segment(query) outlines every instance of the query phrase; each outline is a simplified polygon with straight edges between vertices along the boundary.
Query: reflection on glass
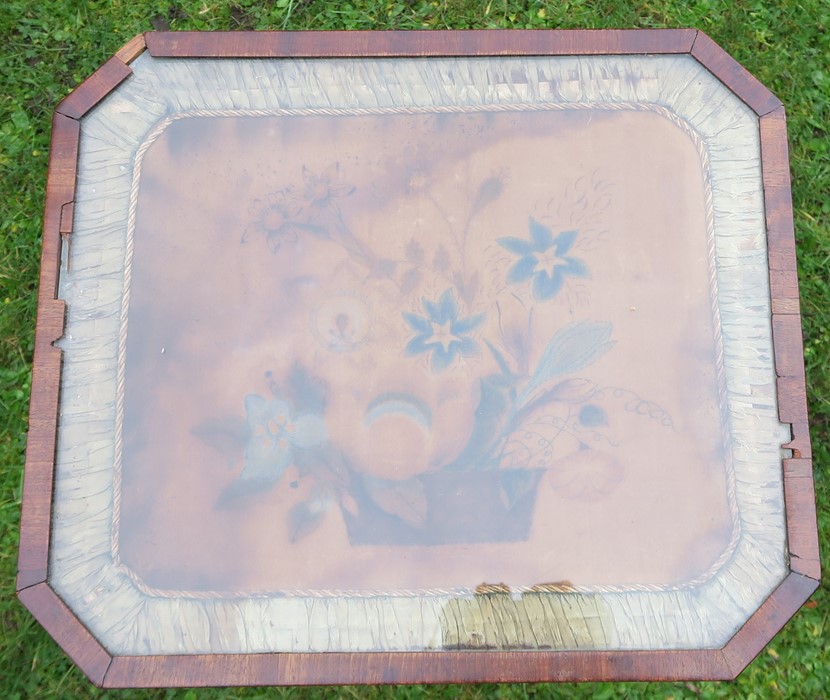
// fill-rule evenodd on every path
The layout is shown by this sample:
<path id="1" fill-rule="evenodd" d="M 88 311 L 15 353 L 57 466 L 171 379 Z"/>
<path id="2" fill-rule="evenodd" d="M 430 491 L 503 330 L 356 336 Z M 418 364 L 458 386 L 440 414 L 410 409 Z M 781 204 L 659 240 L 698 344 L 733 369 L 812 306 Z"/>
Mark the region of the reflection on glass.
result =
<path id="1" fill-rule="evenodd" d="M 709 572 L 729 545 L 733 518 L 726 494 L 729 473 L 710 464 L 723 450 L 700 155 L 690 135 L 657 111 L 570 110 L 500 113 L 475 108 L 466 113 L 192 118 L 174 120 L 152 145 L 142 163 L 129 315 L 120 555 L 148 587 L 165 590 L 474 590 L 496 583 L 520 591 L 558 580 L 582 587 L 635 584 L 677 585 Z"/>
<path id="2" fill-rule="evenodd" d="M 132 64 L 134 76 L 84 119 L 71 264 L 62 281 L 67 317 L 50 582 L 107 649 L 124 654 L 236 653 L 450 649 L 646 649 L 721 647 L 779 581 L 785 569 L 779 447 L 783 439 L 775 405 L 756 120 L 690 57 L 645 57 L 319 61 L 162 61 L 145 55 Z"/>

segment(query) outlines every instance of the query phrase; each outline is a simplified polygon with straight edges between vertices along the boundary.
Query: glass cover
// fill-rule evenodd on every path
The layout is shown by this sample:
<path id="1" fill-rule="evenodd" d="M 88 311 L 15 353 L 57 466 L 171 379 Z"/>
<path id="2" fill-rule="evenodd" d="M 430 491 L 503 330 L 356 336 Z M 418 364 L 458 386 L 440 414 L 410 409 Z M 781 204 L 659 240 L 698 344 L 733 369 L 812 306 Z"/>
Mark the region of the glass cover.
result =
<path id="1" fill-rule="evenodd" d="M 776 420 L 756 117 L 690 57 L 231 61 L 153 59 L 145 54 L 133 64 L 134 74 L 83 121 L 72 253 L 60 287 L 68 308 L 50 581 L 110 651 L 133 654 L 452 649 L 647 649 L 721 646 L 786 574 L 780 459 L 786 432 Z"/>

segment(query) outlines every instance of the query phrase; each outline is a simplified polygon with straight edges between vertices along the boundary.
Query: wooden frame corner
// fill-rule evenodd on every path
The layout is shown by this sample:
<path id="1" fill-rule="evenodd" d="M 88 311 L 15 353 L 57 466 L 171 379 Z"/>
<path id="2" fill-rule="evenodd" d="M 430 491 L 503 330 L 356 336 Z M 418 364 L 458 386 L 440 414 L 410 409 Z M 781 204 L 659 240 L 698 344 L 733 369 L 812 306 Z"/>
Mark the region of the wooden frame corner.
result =
<path id="1" fill-rule="evenodd" d="M 760 117 L 780 107 L 782 103 L 775 95 L 707 35 L 699 30 L 690 53 L 694 57 L 733 92 Z"/>
<path id="2" fill-rule="evenodd" d="M 117 58 L 125 64 L 128 65 L 144 52 L 146 49 L 145 33 L 140 33 L 134 37 L 120 48 L 113 56 Z"/>
<path id="3" fill-rule="evenodd" d="M 792 571 L 723 648 L 723 653 L 734 679 L 740 674 L 798 611 L 818 587 L 819 581 Z"/>
<path id="4" fill-rule="evenodd" d="M 112 660 L 111 656 L 86 629 L 57 595 L 45 582 L 19 590 L 17 595 L 23 604 L 46 630 L 70 658 L 96 686 L 101 687 Z"/>
<path id="5" fill-rule="evenodd" d="M 53 119 L 43 230 L 37 319 L 30 402 L 30 420 L 27 445 L 21 515 L 17 588 L 22 589 L 46 580 L 48 561 L 54 461 L 61 363 L 61 351 L 52 344 L 64 334 L 65 302 L 56 298 L 59 270 L 63 209 L 74 200 L 80 128 L 78 121 L 56 112 Z"/>
<path id="6" fill-rule="evenodd" d="M 116 54 L 105 63 L 59 103 L 56 111 L 73 119 L 80 119 L 122 82 L 132 74 L 132 69 Z"/>

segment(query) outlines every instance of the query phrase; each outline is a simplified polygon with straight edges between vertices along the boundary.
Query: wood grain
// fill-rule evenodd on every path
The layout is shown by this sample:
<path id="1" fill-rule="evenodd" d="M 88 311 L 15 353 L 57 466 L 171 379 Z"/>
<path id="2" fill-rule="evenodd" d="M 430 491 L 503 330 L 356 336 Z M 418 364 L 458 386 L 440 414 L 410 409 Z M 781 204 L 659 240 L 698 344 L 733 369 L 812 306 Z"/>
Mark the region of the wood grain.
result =
<path id="1" fill-rule="evenodd" d="M 146 44 L 144 35 L 143 33 L 134 37 L 117 51 L 113 56 L 128 65 L 146 50 Z"/>
<path id="2" fill-rule="evenodd" d="M 809 424 L 805 416 L 802 420 L 791 421 L 791 437 L 790 441 L 781 447 L 792 450 L 794 458 L 812 459 L 812 454 L 809 430 Z M 779 379 L 779 391 L 782 382 Z"/>
<path id="3" fill-rule="evenodd" d="M 78 122 L 57 112 L 53 117 L 52 135 L 45 205 L 39 291 L 30 405 L 30 415 L 21 515 L 17 587 L 21 589 L 46 580 L 48 557 L 52 488 L 61 362 L 61 351 L 52 344 L 63 334 L 65 310 L 64 302 L 55 299 L 60 259 L 60 233 L 63 208 L 74 198 L 77 159 L 80 131 Z"/>
<path id="4" fill-rule="evenodd" d="M 791 570 L 816 580 L 820 579 L 821 572 L 815 496 L 813 481 L 812 461 L 807 459 L 784 459 L 784 488 L 788 543 Z"/>
<path id="5" fill-rule="evenodd" d="M 772 305 L 771 309 L 773 314 L 800 314 L 799 287 L 796 269 L 771 269 L 769 273 L 771 299 Z"/>
<path id="6" fill-rule="evenodd" d="M 806 382 L 802 379 L 787 377 L 779 377 L 777 381 L 779 409 L 779 415 L 782 422 L 791 424 L 791 440 L 781 447 L 792 450 L 795 458 L 811 459 L 812 455 L 806 404 L 805 400 L 806 390 Z"/>
<path id="7" fill-rule="evenodd" d="M 736 634 L 723 649 L 724 656 L 731 670 L 731 674 L 736 677 L 760 652 L 809 598 L 818 586 L 817 580 L 792 572 L 763 604 L 760 608 Z"/>
<path id="8" fill-rule="evenodd" d="M 69 609 L 46 583 L 41 583 L 21 591 L 17 594 L 22 602 L 65 652 L 93 683 L 99 686 L 103 683 L 104 678 L 112 658 L 75 617 Z"/>
<path id="9" fill-rule="evenodd" d="M 791 424 L 792 440 L 785 446 L 794 451 L 794 456 L 807 459 L 811 458 L 811 449 L 808 425 L 808 413 L 806 397 L 806 381 L 803 357 L 803 345 L 800 315 L 786 314 L 773 314 L 772 323 L 775 369 L 777 375 L 779 414 L 780 421 Z"/>
<path id="10" fill-rule="evenodd" d="M 68 202 L 62 206 L 61 211 L 60 218 L 59 233 L 63 235 L 71 234 L 73 229 L 74 215 L 74 202 Z"/>
<path id="11" fill-rule="evenodd" d="M 761 157 L 766 223 L 768 242 L 768 253 L 770 270 L 794 273 L 796 269 L 796 254 L 789 166 L 789 153 L 784 109 L 781 107 L 761 117 L 760 124 Z M 794 291 L 790 286 L 788 299 L 797 291 L 797 282 Z"/>
<path id="12" fill-rule="evenodd" d="M 805 372 L 803 356 L 803 345 L 801 319 L 799 315 L 789 315 L 773 314 L 772 323 L 774 346 L 775 368 L 777 376 L 802 378 Z"/>
<path id="13" fill-rule="evenodd" d="M 55 111 L 74 119 L 79 119 L 83 116 L 124 80 L 132 74 L 132 70 L 118 56 L 113 56 L 72 92 L 59 103 Z"/>
<path id="14" fill-rule="evenodd" d="M 690 53 L 754 111 L 761 116 L 781 107 L 781 101 L 750 73 L 703 32 L 698 33 Z"/>
<path id="15" fill-rule="evenodd" d="M 359 653 L 220 655 L 176 657 L 163 656 L 133 657 L 115 657 L 102 685 L 109 688 L 147 687 L 162 685 L 174 687 L 245 685 L 318 685 L 363 683 L 382 684 L 505 682 L 570 682 L 614 679 L 623 680 L 730 679 L 732 674 L 720 650 L 693 650 L 686 651 L 588 652 L 475 652 Z"/>
<path id="16" fill-rule="evenodd" d="M 774 350 L 779 397 L 779 416 L 782 421 L 791 424 L 792 440 L 784 446 L 793 450 L 794 456 L 806 459 L 812 458 L 808 421 L 797 271 L 786 121 L 783 107 L 779 107 L 760 117 L 760 141 L 767 236 Z"/>
<path id="17" fill-rule="evenodd" d="M 183 57 L 330 57 L 375 56 L 558 55 L 671 53 L 688 53 L 692 48 L 697 32 L 690 29 L 670 29 L 666 30 L 534 30 L 418 31 L 378 31 L 234 32 L 148 32 L 145 36 L 147 48 L 152 56 Z"/>

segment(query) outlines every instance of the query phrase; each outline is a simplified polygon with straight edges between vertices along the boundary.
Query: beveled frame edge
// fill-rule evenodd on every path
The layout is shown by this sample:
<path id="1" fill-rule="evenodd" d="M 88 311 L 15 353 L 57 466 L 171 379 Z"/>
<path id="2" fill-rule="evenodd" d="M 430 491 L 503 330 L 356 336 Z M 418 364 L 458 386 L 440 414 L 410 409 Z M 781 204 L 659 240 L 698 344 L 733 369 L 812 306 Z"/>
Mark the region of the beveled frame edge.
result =
<path id="1" fill-rule="evenodd" d="M 148 51 L 153 57 L 226 58 L 289 58 L 488 56 L 533 55 L 582 55 L 663 53 L 690 53 L 698 33 L 695 29 L 565 30 L 495 30 L 328 31 L 190 32 L 148 32 L 145 36 Z"/>
<path id="2" fill-rule="evenodd" d="M 47 577 L 53 473 L 55 457 L 56 433 L 62 353 L 53 343 L 63 335 L 66 303 L 56 298 L 61 252 L 61 222 L 64 209 L 74 198 L 80 126 L 78 121 L 56 112 L 53 118 L 44 218 L 40 274 L 27 442 L 22 501 L 18 561 L 17 591 L 44 581 Z"/>
<path id="3" fill-rule="evenodd" d="M 110 656 L 45 582 L 18 593 L 23 603 L 69 656 L 96 686 L 107 688 L 313 685 L 332 685 L 350 683 L 399 684 L 430 683 L 523 682 L 636 681 L 727 680 L 735 679 L 819 586 L 817 580 L 792 572 L 723 649 L 646 651 L 487 651 L 239 654 L 226 655 Z"/>
<path id="4" fill-rule="evenodd" d="M 54 118 L 43 232 L 43 243 L 21 526 L 17 587 L 18 597 L 94 684 L 107 687 L 377 683 L 732 679 L 744 669 L 819 586 L 820 569 L 807 412 L 786 129 L 783 107 L 776 97 L 707 36 L 696 30 L 480 30 L 437 32 L 242 32 L 238 33 L 154 32 L 136 36 L 58 105 Z M 56 296 L 62 236 L 70 236 L 81 118 L 132 73 L 128 64 L 146 50 L 153 56 L 226 57 L 274 57 L 516 55 L 691 54 L 760 117 L 762 171 L 770 273 L 773 337 L 781 422 L 791 424 L 793 458 L 782 461 L 791 573 L 722 649 L 661 651 L 413 652 L 111 657 L 46 583 L 61 356 L 54 343 L 63 333 L 65 306 Z"/>
<path id="5" fill-rule="evenodd" d="M 78 87 L 62 100 L 56 108 L 57 112 L 74 119 L 79 120 L 133 72 L 126 63 L 117 56 L 113 56 L 99 68 Z"/>
<path id="6" fill-rule="evenodd" d="M 42 234 L 41 257 L 29 417 L 20 522 L 16 590 L 18 598 L 69 657 L 95 685 L 101 686 L 113 658 L 94 637 L 47 583 L 55 458 L 62 361 L 62 351 L 55 344 L 64 334 L 66 303 L 57 297 L 62 250 L 71 240 L 80 138 L 80 119 L 133 72 L 127 65 L 145 50 L 144 35 L 140 34 L 129 42 L 58 104 L 53 116 Z"/>
<path id="7" fill-rule="evenodd" d="M 146 41 L 144 33 L 140 33 L 134 37 L 117 51 L 114 56 L 123 62 L 128 65 L 146 50 Z"/>
<path id="8" fill-rule="evenodd" d="M 47 580 L 53 481 L 62 354 L 54 344 L 63 335 L 65 319 L 65 303 L 56 297 L 62 246 L 70 246 L 80 135 L 80 119 L 133 73 L 128 64 L 146 49 L 144 35 L 139 33 L 57 105 L 53 117 L 42 235 L 42 245 L 29 417 L 23 488 L 16 588 L 18 592 Z"/>
<path id="9" fill-rule="evenodd" d="M 19 599 L 63 650 L 95 686 L 102 687 L 113 658 L 83 625 L 69 608 L 49 586 L 45 581 L 17 592 Z"/>
<path id="10" fill-rule="evenodd" d="M 148 32 L 145 36 L 147 50 L 153 57 L 226 58 L 271 58 L 393 57 L 549 55 L 690 54 L 760 116 L 780 107 L 783 103 L 758 80 L 703 32 L 695 29 L 595 29 L 573 30 L 492 30 L 333 31 Z"/>
<path id="11" fill-rule="evenodd" d="M 737 677 L 819 586 L 817 580 L 791 572 L 750 619 L 722 649 L 645 651 L 484 651 L 255 654 L 249 655 L 139 656 L 114 657 L 103 681 L 103 687 L 115 688 L 167 686 L 175 687 L 246 685 L 324 685 L 365 682 L 381 684 L 509 682 L 537 682 L 731 680 Z"/>
<path id="12" fill-rule="evenodd" d="M 755 658 L 783 627 L 791 619 L 818 588 L 819 581 L 791 570 L 789 574 L 761 606 L 736 633 L 722 649 L 723 654 L 734 680 Z"/>
<path id="13" fill-rule="evenodd" d="M 781 101 L 764 85 L 707 35 L 703 31 L 698 31 L 692 48 L 690 52 L 692 56 L 716 77 L 760 117 L 774 110 L 782 107 Z"/>
<path id="14" fill-rule="evenodd" d="M 338 685 L 354 683 L 390 684 L 447 683 L 582 682 L 604 680 L 627 681 L 726 680 L 734 677 L 722 650 L 681 651 L 573 652 L 551 651 L 496 651 L 313 653 L 233 655 L 115 657 L 105 677 L 103 688 L 158 687 L 208 687 L 238 685 L 284 686 L 289 685 Z"/>
<path id="15" fill-rule="evenodd" d="M 791 426 L 791 440 L 783 447 L 792 450 L 792 458 L 783 460 L 783 476 L 790 570 L 819 581 L 821 573 L 806 390 L 806 380 L 799 296 L 786 119 L 783 106 L 760 117 L 759 124 L 772 317 L 771 321 L 780 421 Z"/>

